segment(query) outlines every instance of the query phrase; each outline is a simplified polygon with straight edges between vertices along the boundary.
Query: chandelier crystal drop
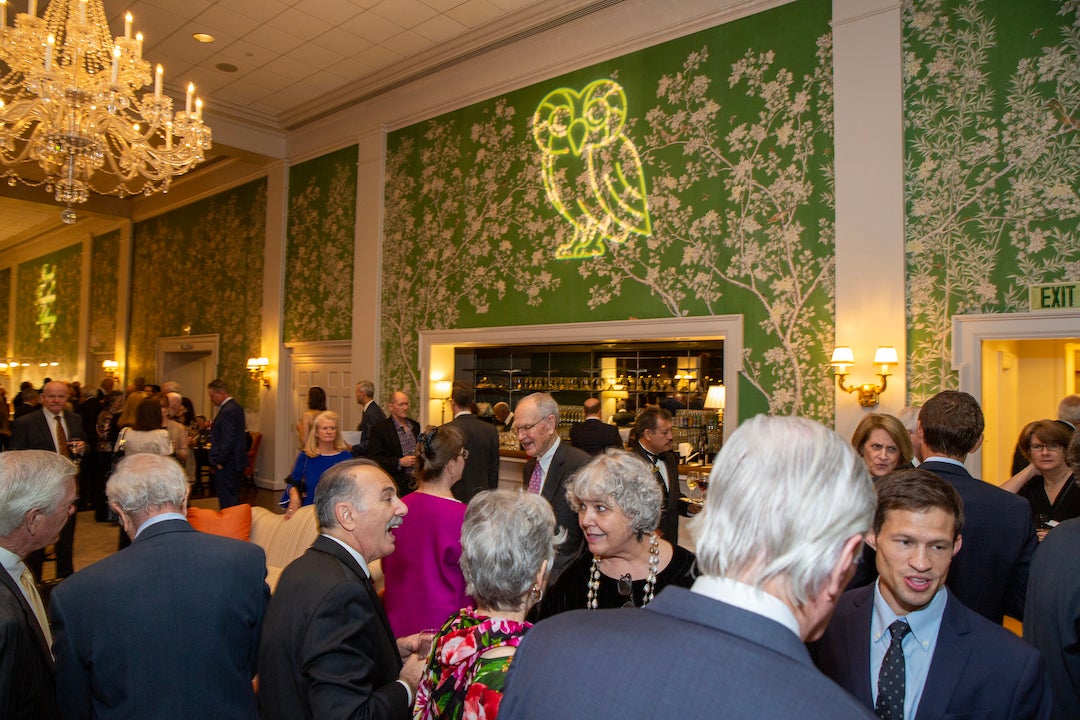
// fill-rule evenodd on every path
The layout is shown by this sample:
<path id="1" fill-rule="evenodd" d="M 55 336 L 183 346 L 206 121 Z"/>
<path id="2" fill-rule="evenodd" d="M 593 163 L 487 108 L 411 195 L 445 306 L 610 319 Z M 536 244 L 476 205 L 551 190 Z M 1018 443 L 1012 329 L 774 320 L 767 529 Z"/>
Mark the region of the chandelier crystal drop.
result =
<path id="1" fill-rule="evenodd" d="M 28 13 L 18 13 L 9 27 L 7 0 L 0 0 L 0 71 L 0 175 L 13 185 L 16 181 L 54 191 L 56 201 L 69 206 L 65 214 L 75 221 L 71 205 L 86 202 L 91 192 L 121 197 L 141 193 L 167 192 L 172 178 L 192 169 L 212 146 L 211 130 L 202 122 L 202 101 L 194 96 L 194 85 L 188 84 L 185 110 L 174 113 L 172 99 L 162 93 L 163 69 L 159 64 L 154 71 L 142 56 L 143 34 L 132 35 L 132 15 L 126 13 L 124 36 L 112 37 L 101 0 L 52 0 L 43 17 L 37 17 L 37 0 L 29 0 Z M 152 82 L 153 92 L 140 92 Z"/>

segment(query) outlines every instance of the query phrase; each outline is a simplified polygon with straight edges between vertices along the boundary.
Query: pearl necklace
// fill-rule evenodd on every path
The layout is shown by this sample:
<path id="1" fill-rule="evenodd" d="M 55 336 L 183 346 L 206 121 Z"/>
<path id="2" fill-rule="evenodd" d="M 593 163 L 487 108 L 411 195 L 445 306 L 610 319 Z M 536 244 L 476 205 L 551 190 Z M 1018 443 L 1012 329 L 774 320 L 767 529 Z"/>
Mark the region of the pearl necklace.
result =
<path id="1" fill-rule="evenodd" d="M 650 534 L 649 567 L 641 607 L 648 605 L 654 597 L 654 593 L 659 564 L 659 542 L 655 532 Z M 590 578 L 588 584 L 587 609 L 594 609 L 598 608 L 597 595 L 601 575 L 599 567 L 600 557 L 594 556 L 591 567 Z M 633 592 L 631 584 L 630 602 L 633 602 Z"/>

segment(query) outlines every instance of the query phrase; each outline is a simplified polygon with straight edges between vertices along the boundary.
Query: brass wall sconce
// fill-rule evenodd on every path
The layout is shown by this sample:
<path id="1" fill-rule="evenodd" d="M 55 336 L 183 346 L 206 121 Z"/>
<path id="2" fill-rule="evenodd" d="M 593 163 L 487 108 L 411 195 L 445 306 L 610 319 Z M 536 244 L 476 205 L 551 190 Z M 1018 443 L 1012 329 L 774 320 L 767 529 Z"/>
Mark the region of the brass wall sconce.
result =
<path id="1" fill-rule="evenodd" d="M 839 389 L 847 393 L 858 392 L 858 402 L 861 407 L 876 407 L 879 403 L 879 396 L 887 389 L 887 379 L 890 374 L 890 365 L 897 365 L 899 361 L 895 347 L 889 346 L 879 346 L 875 352 L 873 364 L 881 366 L 877 376 L 881 379 L 879 383 L 867 383 L 849 387 L 845 382 L 848 375 L 848 370 L 855 362 L 852 348 L 845 346 L 838 346 L 833 351 L 831 361 L 838 384 Z"/>
<path id="2" fill-rule="evenodd" d="M 269 365 L 268 357 L 252 357 L 247 360 L 246 368 L 251 379 L 262 382 L 263 387 L 269 391 L 271 384 L 269 378 L 265 377 L 265 373 Z"/>
<path id="3" fill-rule="evenodd" d="M 119 363 L 112 359 L 107 359 L 102 361 L 102 368 L 105 376 L 114 380 L 114 381 L 118 378 Z"/>

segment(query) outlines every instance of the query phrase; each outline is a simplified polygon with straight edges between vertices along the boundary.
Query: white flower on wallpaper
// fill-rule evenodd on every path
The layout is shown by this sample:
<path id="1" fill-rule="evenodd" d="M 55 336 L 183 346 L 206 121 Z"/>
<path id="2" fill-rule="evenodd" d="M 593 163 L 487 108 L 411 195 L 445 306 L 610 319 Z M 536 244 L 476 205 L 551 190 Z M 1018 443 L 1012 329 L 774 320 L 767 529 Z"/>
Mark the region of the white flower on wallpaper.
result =
<path id="1" fill-rule="evenodd" d="M 1080 195 L 1080 48 L 1079 3 L 1041 0 L 1029 4 L 1031 27 L 1002 26 L 988 11 L 995 5 L 980 1 L 906 1 L 904 5 L 905 35 L 904 62 L 907 135 L 905 182 L 908 201 L 906 251 L 909 333 L 909 390 L 912 403 L 920 403 L 940 390 L 958 386 L 951 365 L 951 319 L 954 314 L 1026 311 L 1028 284 L 1080 279 Z M 1018 42 L 1031 47 L 1005 74 L 999 70 L 1001 57 L 1015 53 Z"/>
<path id="2" fill-rule="evenodd" d="M 288 248 L 286 259 L 284 338 L 286 342 L 350 339 L 352 332 L 352 314 L 355 225 L 356 209 L 356 171 L 354 146 L 352 150 L 353 164 L 335 163 L 329 175 L 328 191 L 324 192 L 319 178 L 313 178 L 296 194 L 289 193 Z"/>

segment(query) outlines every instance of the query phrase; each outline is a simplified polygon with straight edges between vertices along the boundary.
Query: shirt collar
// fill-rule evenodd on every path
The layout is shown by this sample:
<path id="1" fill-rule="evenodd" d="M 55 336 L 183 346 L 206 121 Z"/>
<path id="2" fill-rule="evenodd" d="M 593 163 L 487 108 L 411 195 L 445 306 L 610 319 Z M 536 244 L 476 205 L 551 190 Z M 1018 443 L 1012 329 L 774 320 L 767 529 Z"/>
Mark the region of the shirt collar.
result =
<path id="1" fill-rule="evenodd" d="M 177 512 L 166 512 L 154 516 L 148 519 L 141 525 L 139 527 L 136 533 L 136 538 L 147 528 L 151 526 L 167 520 L 180 520 L 187 522 L 186 516 Z"/>
<path id="2" fill-rule="evenodd" d="M 730 578 L 703 575 L 695 580 L 691 591 L 761 616 L 774 621 L 785 627 L 801 639 L 799 623 L 788 605 L 777 597 L 750 585 Z"/>
<path id="3" fill-rule="evenodd" d="M 880 577 L 875 584 L 871 631 L 871 641 L 877 643 L 884 637 L 887 644 L 892 641 L 888 628 L 897 619 L 905 619 L 911 630 L 911 634 L 920 647 L 927 649 L 932 646 L 939 630 L 947 600 L 947 593 L 944 586 L 939 589 L 932 600 L 925 606 L 904 616 L 897 615 L 888 604 L 880 592 Z"/>
<path id="4" fill-rule="evenodd" d="M 358 551 L 343 541 L 329 534 L 323 533 L 322 536 L 338 544 L 348 552 L 362 569 L 366 576 L 370 578 L 370 573 L 367 562 Z"/>
<path id="5" fill-rule="evenodd" d="M 934 455 L 926 458 L 923 462 L 938 462 L 956 465 L 960 467 L 964 467 L 964 463 L 954 458 Z"/>
<path id="6" fill-rule="evenodd" d="M 540 465 L 545 476 L 555 453 L 562 439 L 556 436 L 555 441 L 549 449 L 538 458 L 538 464 Z"/>
<path id="7" fill-rule="evenodd" d="M 26 566 L 21 558 L 6 548 L 0 547 L 0 563 L 9 574 L 18 582 Z"/>

